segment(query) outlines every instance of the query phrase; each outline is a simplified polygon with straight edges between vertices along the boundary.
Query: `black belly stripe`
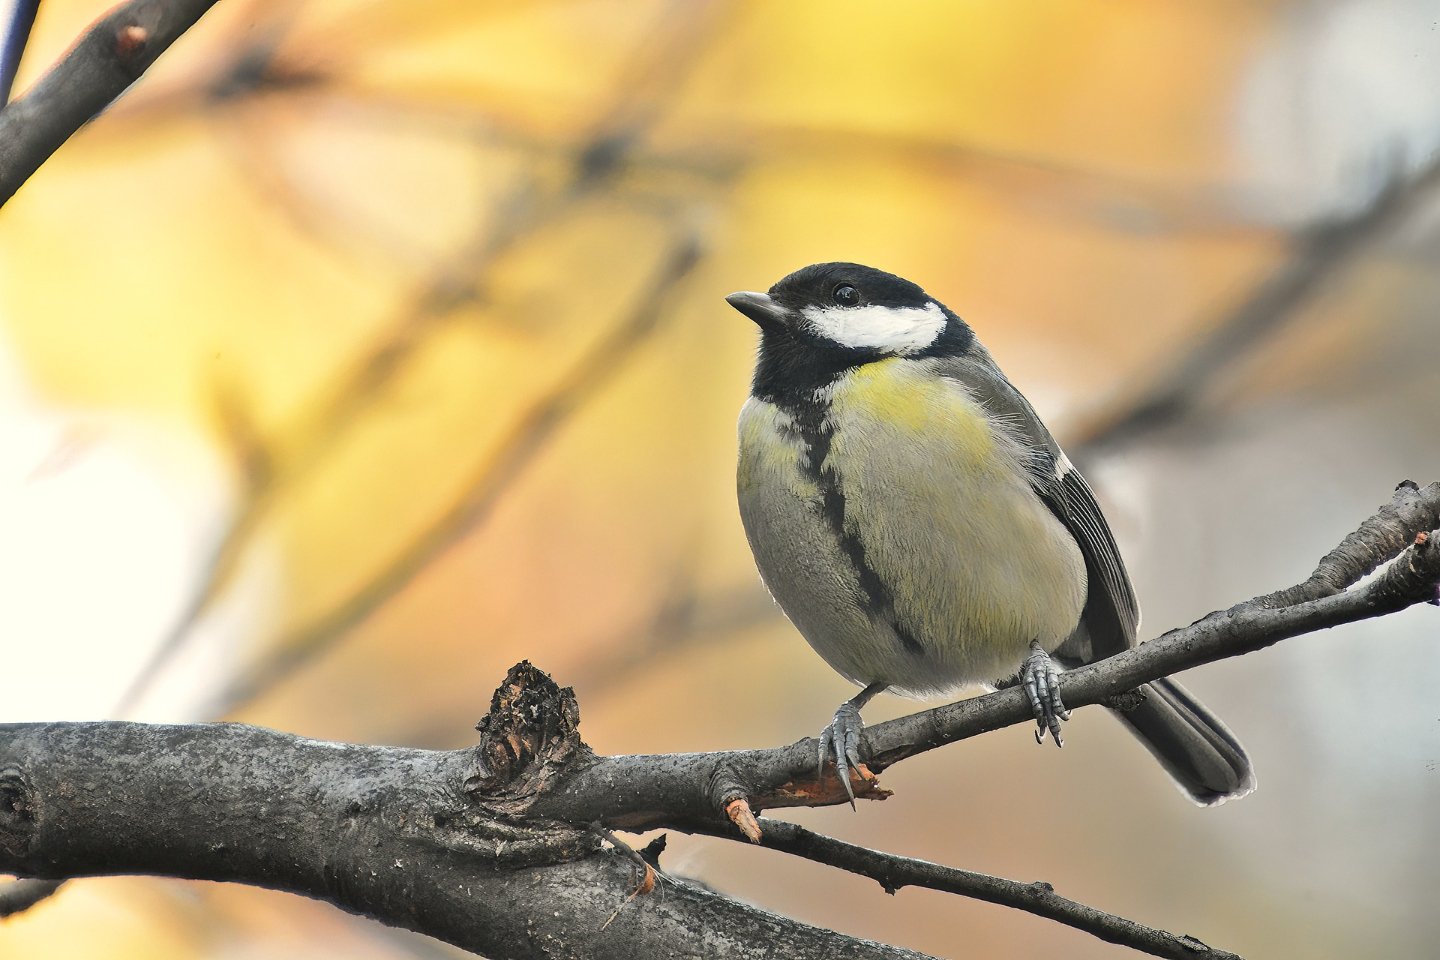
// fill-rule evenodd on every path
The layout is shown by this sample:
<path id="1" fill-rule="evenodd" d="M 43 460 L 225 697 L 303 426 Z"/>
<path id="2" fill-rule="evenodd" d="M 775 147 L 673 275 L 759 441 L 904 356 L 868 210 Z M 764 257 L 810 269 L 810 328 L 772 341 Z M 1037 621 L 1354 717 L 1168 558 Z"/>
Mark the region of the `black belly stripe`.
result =
<path id="1" fill-rule="evenodd" d="M 870 606 L 893 630 L 905 651 L 915 655 L 925 654 L 925 646 L 899 621 L 891 589 L 867 562 L 865 547 L 859 537 L 845 528 L 846 500 L 836 472 L 825 465 L 833 435 L 833 427 L 825 421 L 825 407 L 814 402 L 790 407 L 806 450 L 803 467 L 807 477 L 815 483 L 822 495 L 822 511 L 837 538 L 843 554 L 853 566 L 859 586 Z"/>

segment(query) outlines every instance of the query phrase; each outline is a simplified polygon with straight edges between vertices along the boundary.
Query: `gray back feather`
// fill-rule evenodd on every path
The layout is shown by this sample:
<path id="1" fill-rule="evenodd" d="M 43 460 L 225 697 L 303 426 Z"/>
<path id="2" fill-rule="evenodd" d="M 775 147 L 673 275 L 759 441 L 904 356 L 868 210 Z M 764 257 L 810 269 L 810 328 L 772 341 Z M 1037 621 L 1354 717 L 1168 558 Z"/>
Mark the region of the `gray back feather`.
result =
<path id="1" fill-rule="evenodd" d="M 976 343 L 964 357 L 936 358 L 936 373 L 958 381 L 1032 452 L 1025 465 L 1033 490 L 1074 536 L 1085 559 L 1089 584 L 1086 603 L 1079 628 L 1055 653 L 1062 663 L 1073 666 L 1109 656 L 1134 646 L 1140 618 L 1139 607 L 1116 542 L 1088 484 L 1073 466 L 1023 395 L 1008 381 L 983 346 Z"/>

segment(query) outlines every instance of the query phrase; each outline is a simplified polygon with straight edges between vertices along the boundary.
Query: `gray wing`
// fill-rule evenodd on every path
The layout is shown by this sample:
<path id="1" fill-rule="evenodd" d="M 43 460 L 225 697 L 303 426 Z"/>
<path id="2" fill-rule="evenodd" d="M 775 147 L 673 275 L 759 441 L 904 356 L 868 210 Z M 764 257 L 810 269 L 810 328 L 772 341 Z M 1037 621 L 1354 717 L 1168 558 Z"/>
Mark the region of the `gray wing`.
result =
<path id="1" fill-rule="evenodd" d="M 966 357 L 937 359 L 938 372 L 963 384 L 995 417 L 1006 422 L 1032 451 L 1026 466 L 1032 488 L 1074 536 L 1085 558 L 1089 589 L 1080 628 L 1054 653 L 1066 665 L 1088 663 L 1135 646 L 1140 614 L 1137 601 L 1114 537 L 1087 482 L 1072 465 L 1028 402 L 997 367 L 982 346 L 976 345 Z"/>

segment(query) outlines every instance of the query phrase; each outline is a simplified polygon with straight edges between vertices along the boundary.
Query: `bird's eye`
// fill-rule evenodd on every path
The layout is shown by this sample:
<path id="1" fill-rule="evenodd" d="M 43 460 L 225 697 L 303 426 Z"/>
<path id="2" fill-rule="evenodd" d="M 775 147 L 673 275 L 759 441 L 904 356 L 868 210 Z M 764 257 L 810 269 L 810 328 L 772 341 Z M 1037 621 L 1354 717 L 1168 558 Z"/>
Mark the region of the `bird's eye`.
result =
<path id="1" fill-rule="evenodd" d="M 842 306 L 853 306 L 859 303 L 860 296 L 858 290 L 853 286 L 849 284 L 840 284 L 833 289 L 832 296 L 835 302 Z"/>

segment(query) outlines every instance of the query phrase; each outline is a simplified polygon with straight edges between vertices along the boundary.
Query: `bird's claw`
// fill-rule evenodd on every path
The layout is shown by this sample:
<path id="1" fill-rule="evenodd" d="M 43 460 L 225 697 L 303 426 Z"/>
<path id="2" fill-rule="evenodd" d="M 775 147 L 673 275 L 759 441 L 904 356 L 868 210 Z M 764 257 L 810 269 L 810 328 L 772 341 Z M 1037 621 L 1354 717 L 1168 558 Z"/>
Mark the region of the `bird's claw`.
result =
<path id="1" fill-rule="evenodd" d="M 1031 641 L 1031 652 L 1024 661 L 1020 673 L 1021 684 L 1024 689 L 1037 725 L 1035 735 L 1037 743 L 1042 743 L 1047 730 L 1058 747 L 1062 747 L 1061 722 L 1070 719 L 1070 714 L 1061 700 L 1059 682 L 1059 673 L 1052 660 L 1037 641 Z"/>
<path id="2" fill-rule="evenodd" d="M 850 767 L 861 768 L 859 752 L 860 737 L 864 727 L 858 706 L 848 700 L 838 708 L 831 723 L 825 727 L 820 736 L 818 758 L 817 779 L 823 779 L 825 762 L 833 755 L 837 774 L 853 809 L 855 808 L 855 796 L 850 780 Z"/>

